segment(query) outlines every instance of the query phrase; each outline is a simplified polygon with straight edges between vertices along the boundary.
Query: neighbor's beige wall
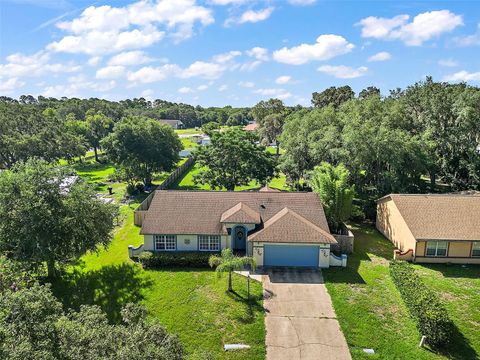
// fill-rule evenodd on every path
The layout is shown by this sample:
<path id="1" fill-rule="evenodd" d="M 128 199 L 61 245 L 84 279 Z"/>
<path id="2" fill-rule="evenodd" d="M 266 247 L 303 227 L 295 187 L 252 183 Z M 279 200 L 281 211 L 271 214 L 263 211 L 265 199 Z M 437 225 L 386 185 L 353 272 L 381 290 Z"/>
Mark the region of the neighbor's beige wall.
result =
<path id="1" fill-rule="evenodd" d="M 425 256 L 426 246 L 426 242 L 420 241 L 422 242 L 417 242 L 416 246 L 416 250 L 415 255 L 418 256 Z"/>
<path id="2" fill-rule="evenodd" d="M 415 253 L 416 245 L 416 241 L 400 213 L 393 200 L 386 200 L 377 204 L 377 211 L 376 226 L 379 231 L 385 236 L 399 249 L 403 252 L 412 249 Z"/>

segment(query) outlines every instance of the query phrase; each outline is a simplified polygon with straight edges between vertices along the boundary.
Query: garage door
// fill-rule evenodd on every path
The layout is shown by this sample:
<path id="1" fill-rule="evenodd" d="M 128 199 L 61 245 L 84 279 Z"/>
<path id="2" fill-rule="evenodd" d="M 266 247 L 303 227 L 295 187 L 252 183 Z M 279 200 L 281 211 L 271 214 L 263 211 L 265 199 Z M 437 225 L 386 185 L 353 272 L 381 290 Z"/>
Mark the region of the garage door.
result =
<path id="1" fill-rule="evenodd" d="M 319 257 L 319 246 L 306 246 L 284 245 L 264 245 L 264 266 L 284 266 L 307 267 L 318 267 Z"/>

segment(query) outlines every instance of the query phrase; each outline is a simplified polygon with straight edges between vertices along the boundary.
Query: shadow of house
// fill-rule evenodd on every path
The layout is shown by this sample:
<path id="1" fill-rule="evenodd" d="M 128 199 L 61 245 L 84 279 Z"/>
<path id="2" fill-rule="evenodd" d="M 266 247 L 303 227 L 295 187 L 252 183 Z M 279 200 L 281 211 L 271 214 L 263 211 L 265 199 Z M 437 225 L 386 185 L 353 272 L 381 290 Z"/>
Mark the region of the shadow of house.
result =
<path id="1" fill-rule="evenodd" d="M 453 324 L 453 328 L 450 343 L 443 349 L 434 350 L 428 349 L 430 351 L 437 354 L 442 355 L 449 359 L 454 360 L 476 359 L 480 359 L 480 354 L 472 347 L 470 342 L 461 332 L 457 326 Z"/>
<path id="2" fill-rule="evenodd" d="M 143 299 L 143 294 L 144 290 L 152 285 L 151 281 L 140 275 L 141 270 L 137 265 L 125 264 L 110 266 L 106 266 L 97 271 L 84 271 L 75 269 L 73 272 L 65 274 L 62 278 L 52 283 L 52 289 L 54 293 L 62 302 L 65 309 L 71 308 L 77 311 L 81 305 L 98 305 L 105 311 L 111 323 L 118 323 L 121 319 L 121 310 L 126 304 L 131 302 L 136 303 Z"/>

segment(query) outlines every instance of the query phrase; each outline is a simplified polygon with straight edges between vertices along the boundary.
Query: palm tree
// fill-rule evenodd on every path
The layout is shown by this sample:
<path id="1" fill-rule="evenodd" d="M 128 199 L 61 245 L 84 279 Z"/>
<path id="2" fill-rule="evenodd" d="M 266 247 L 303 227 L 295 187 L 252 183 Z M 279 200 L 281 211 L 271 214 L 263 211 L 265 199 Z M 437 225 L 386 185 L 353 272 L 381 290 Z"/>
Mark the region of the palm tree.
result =
<path id="1" fill-rule="evenodd" d="M 228 291 L 233 292 L 232 285 L 232 272 L 236 270 L 243 270 L 246 265 L 250 265 L 253 271 L 255 270 L 256 264 L 255 258 L 246 256 L 244 257 L 239 257 L 234 255 L 231 249 L 226 248 L 221 251 L 221 256 L 214 255 L 210 256 L 209 261 L 209 265 L 216 268 L 217 275 L 220 277 L 222 273 L 227 272 L 229 273 L 228 286 Z"/>

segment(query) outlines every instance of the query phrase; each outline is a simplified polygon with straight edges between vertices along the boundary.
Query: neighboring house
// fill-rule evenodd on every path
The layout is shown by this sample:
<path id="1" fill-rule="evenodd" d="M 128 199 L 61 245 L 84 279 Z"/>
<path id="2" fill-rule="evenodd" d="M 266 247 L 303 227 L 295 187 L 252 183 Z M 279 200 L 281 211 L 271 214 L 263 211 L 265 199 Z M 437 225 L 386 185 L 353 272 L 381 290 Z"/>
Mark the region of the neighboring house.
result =
<path id="1" fill-rule="evenodd" d="M 377 214 L 376 227 L 400 250 L 395 252 L 395 258 L 416 262 L 429 263 L 449 263 L 480 264 L 480 195 L 471 194 L 448 194 L 414 195 L 392 194 L 377 200 Z"/>
<path id="2" fill-rule="evenodd" d="M 244 130 L 249 131 L 253 131 L 257 130 L 258 126 L 258 124 L 256 123 L 251 123 L 247 125 L 244 128 Z"/>
<path id="3" fill-rule="evenodd" d="M 211 138 L 208 136 L 202 136 L 202 137 L 199 142 L 198 144 L 201 146 L 210 145 L 211 143 Z"/>
<path id="4" fill-rule="evenodd" d="M 184 126 L 183 122 L 179 120 L 161 119 L 160 118 L 159 122 L 164 125 L 168 125 L 172 127 L 174 129 L 183 129 L 184 127 Z"/>
<path id="5" fill-rule="evenodd" d="M 311 193 L 269 191 L 265 189 L 261 192 L 177 191 L 156 191 L 150 200 L 142 222 L 141 234 L 144 235 L 144 245 L 138 248 L 129 247 L 131 257 L 143 251 L 203 251 L 218 252 L 225 248 L 229 248 L 238 253 L 244 253 L 255 258 L 258 266 L 291 266 L 323 268 L 333 265 L 346 266 L 346 254 L 339 258 L 330 253 L 330 245 L 338 243 L 330 233 L 321 202 L 317 194 Z"/>

